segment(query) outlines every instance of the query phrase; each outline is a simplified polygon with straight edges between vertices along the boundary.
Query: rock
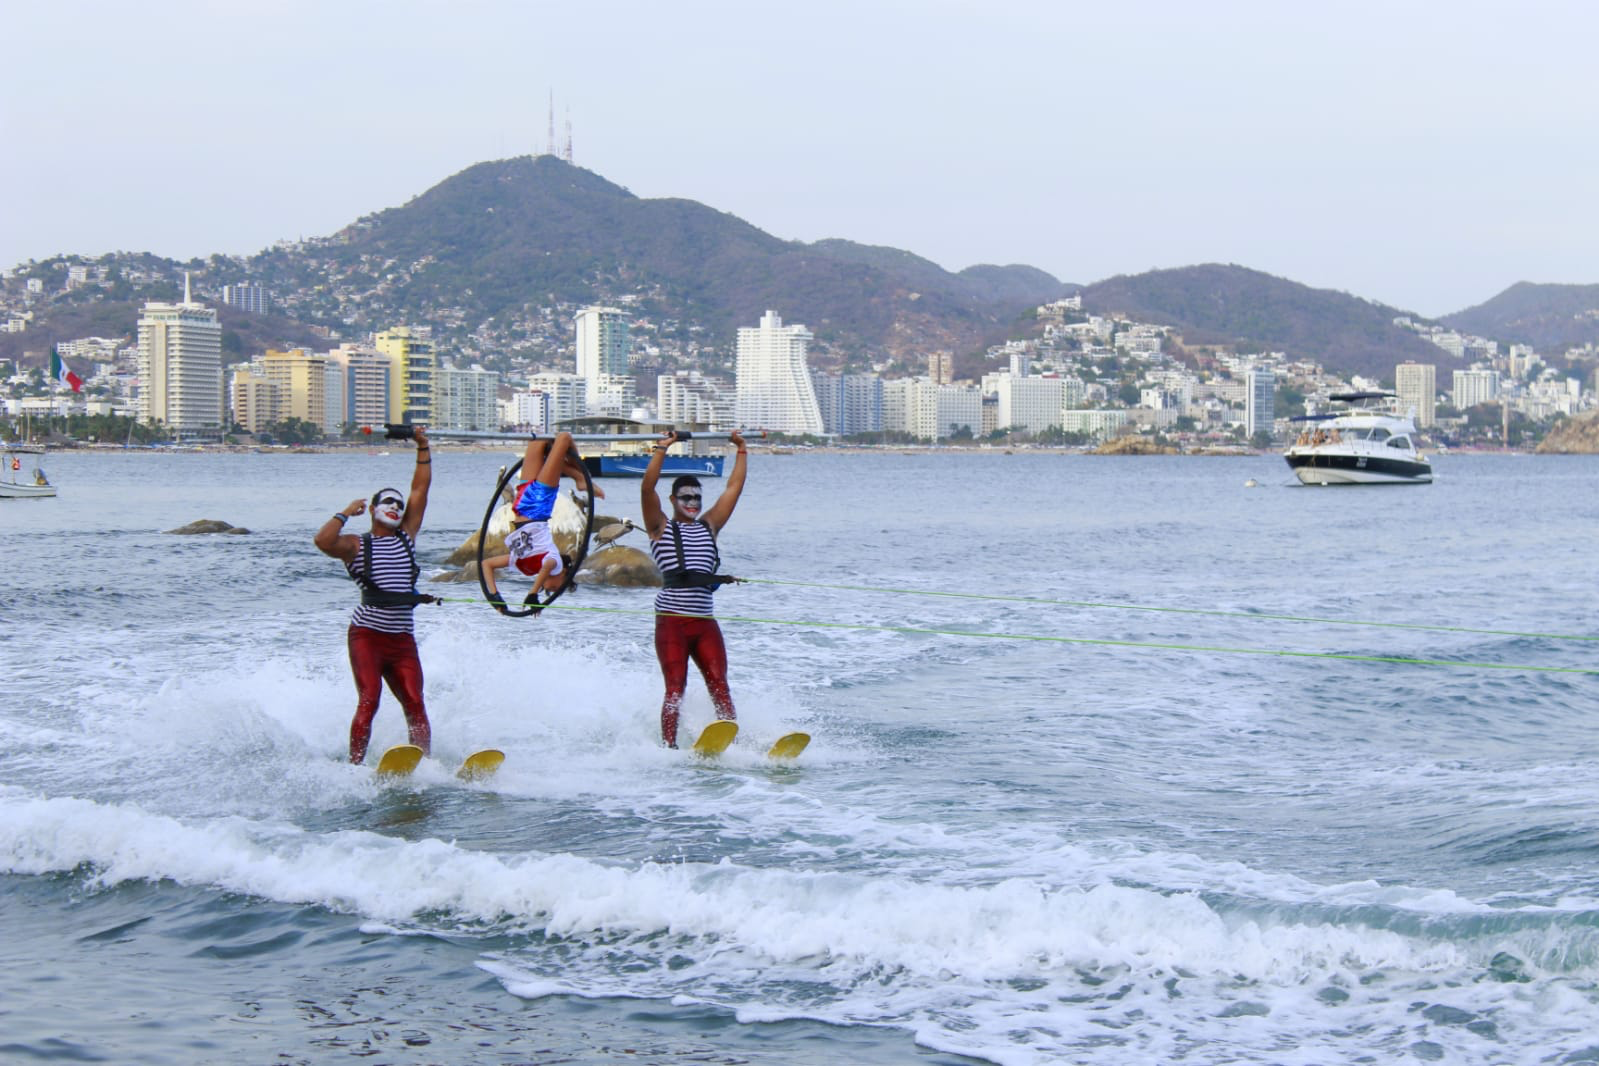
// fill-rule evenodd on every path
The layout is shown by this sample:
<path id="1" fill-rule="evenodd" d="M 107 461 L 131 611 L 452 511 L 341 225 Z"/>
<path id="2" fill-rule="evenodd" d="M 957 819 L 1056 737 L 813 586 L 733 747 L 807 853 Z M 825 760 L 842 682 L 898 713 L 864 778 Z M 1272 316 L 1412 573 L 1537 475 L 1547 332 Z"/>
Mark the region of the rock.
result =
<path id="1" fill-rule="evenodd" d="M 1151 438 L 1130 434 L 1106 441 L 1094 450 L 1091 454 L 1102 455 L 1167 455 L 1180 454 L 1179 450 L 1173 447 L 1157 443 Z"/>
<path id="2" fill-rule="evenodd" d="M 662 578 L 650 556 L 637 548 L 621 545 L 613 545 L 590 554 L 578 577 L 579 583 L 623 587 L 661 587 Z"/>
<path id="3" fill-rule="evenodd" d="M 182 527 L 165 531 L 167 534 L 180 535 L 209 534 L 219 533 L 228 534 L 247 534 L 251 531 L 245 528 L 233 526 L 229 523 L 217 520 L 197 520 Z"/>
<path id="4" fill-rule="evenodd" d="M 477 581 L 478 571 L 476 560 L 472 558 L 466 562 L 463 568 L 459 570 L 442 573 L 428 579 L 431 582 L 456 583 Z"/>
<path id="5" fill-rule="evenodd" d="M 1556 424 L 1535 450 L 1540 454 L 1599 454 L 1599 412 L 1588 412 L 1581 415 L 1565 419 Z"/>

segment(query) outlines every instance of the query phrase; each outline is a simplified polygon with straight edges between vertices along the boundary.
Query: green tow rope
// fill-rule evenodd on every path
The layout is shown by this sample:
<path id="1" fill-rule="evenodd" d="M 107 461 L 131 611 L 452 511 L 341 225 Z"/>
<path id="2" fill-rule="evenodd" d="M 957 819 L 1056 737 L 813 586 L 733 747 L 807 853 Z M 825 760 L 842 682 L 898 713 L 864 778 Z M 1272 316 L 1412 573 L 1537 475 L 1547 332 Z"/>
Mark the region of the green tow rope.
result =
<path id="1" fill-rule="evenodd" d="M 1200 645 L 964 630 L 737 616 L 716 616 L 719 622 L 789 626 L 805 628 L 883 632 L 910 635 L 942 636 L 1192 652 L 1286 657 L 1458 668 L 1592 675 L 1599 674 L 1599 668 L 1589 668 L 1428 659 L 1400 656 L 1386 656 L 1260 648 Z M 677 617 L 699 617 L 638 609 L 576 606 L 562 603 L 552 605 L 547 609 L 592 614 L 652 616 L 662 613 Z M 440 602 L 463 603 L 482 603 L 475 599 L 436 597 Z M 805 584 L 796 582 L 766 582 L 774 584 Z M 1227 612 L 1195 612 L 1223 614 Z M 1267 616 L 1243 615 L 1252 618 Z"/>

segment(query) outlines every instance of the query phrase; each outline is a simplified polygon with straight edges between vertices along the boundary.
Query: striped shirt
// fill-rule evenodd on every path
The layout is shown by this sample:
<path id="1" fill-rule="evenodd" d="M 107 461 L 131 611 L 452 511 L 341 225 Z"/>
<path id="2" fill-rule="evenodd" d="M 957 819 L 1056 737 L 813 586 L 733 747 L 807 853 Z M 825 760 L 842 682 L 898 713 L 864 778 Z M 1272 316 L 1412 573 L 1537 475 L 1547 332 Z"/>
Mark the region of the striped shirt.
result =
<path id="1" fill-rule="evenodd" d="M 669 519 L 661 536 L 651 543 L 651 553 L 658 569 L 664 572 L 680 568 L 674 527 L 681 531 L 683 561 L 681 568 L 704 573 L 715 573 L 719 566 L 719 554 L 714 534 L 703 521 L 681 522 Z M 655 597 L 654 608 L 657 612 L 710 616 L 713 612 L 714 587 L 664 588 Z"/>
<path id="2" fill-rule="evenodd" d="M 374 536 L 369 541 L 372 553 L 371 576 L 378 589 L 389 592 L 411 592 L 416 588 L 413 572 L 414 544 L 404 531 L 397 530 L 393 535 L 380 537 Z M 413 633 L 413 607 L 384 607 L 357 605 L 351 617 L 351 624 L 385 633 Z M 364 548 L 358 548 L 355 558 L 346 565 L 351 577 L 359 584 L 365 568 Z"/>

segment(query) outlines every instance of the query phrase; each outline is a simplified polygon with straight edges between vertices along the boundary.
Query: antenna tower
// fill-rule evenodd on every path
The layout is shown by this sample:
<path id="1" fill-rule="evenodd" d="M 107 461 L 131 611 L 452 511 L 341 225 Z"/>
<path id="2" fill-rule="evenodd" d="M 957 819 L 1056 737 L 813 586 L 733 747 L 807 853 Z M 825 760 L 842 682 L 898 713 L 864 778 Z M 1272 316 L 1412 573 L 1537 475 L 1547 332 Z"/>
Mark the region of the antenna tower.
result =
<path id="1" fill-rule="evenodd" d="M 569 105 L 566 109 L 565 128 L 565 142 L 563 155 L 564 161 L 570 164 L 573 160 L 572 129 Z"/>
<path id="2" fill-rule="evenodd" d="M 553 89 L 551 89 L 549 96 L 547 147 L 546 154 L 552 156 L 556 155 L 555 122 L 555 116 L 553 100 Z"/>

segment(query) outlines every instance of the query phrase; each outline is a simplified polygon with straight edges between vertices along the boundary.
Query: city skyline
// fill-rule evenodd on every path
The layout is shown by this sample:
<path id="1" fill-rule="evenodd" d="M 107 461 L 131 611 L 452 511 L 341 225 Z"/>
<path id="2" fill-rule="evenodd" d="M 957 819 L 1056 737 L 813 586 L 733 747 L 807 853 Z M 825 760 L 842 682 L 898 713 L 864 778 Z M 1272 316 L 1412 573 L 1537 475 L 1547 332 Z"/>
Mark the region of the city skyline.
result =
<path id="1" fill-rule="evenodd" d="M 955 271 L 977 263 L 1028 263 L 1072 284 L 1203 262 L 1229 262 L 1433 317 L 1483 302 L 1517 281 L 1589 283 L 1599 207 L 1586 189 L 1599 149 L 1585 133 L 1599 81 L 1584 51 L 1599 12 L 1575 2 L 1435 9 L 1359 1 L 1316 11 L 1240 0 L 1204 8 L 1152 1 L 1110 10 L 1044 3 L 811 5 L 803 19 L 710 3 L 626 5 L 604 24 L 609 61 L 598 69 L 562 43 L 600 31 L 592 12 L 483 1 L 459 11 L 406 2 L 235 9 L 177 0 L 160 21 L 106 2 L 12 11 L 18 81 L 48 89 L 0 102 L 0 131 L 18 165 L 0 175 L 0 267 L 59 254 L 145 251 L 176 258 L 252 254 L 278 241 L 328 235 L 364 215 L 402 203 L 478 161 L 566 148 L 569 117 L 575 162 L 643 196 L 692 198 L 789 240 L 845 239 L 905 249 Z M 186 59 L 130 73 L 126 58 L 142 47 L 171 47 Z"/>

